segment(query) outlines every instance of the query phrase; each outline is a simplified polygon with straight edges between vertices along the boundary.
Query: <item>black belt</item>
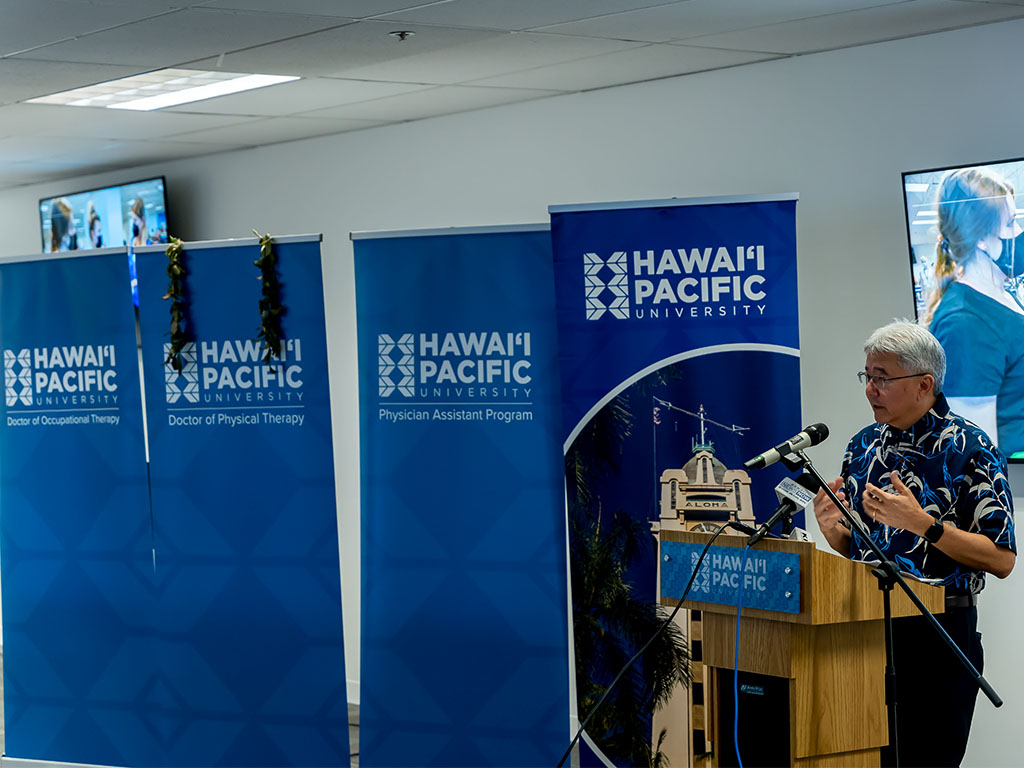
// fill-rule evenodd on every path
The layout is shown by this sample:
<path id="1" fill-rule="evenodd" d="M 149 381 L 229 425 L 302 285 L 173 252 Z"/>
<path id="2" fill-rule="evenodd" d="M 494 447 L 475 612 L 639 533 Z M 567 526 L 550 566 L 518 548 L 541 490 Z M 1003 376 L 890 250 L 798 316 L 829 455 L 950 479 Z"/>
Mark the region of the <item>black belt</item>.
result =
<path id="1" fill-rule="evenodd" d="M 960 595 L 947 595 L 945 598 L 945 607 L 947 610 L 953 608 L 969 608 L 977 605 L 978 597 L 976 594 L 964 594 Z"/>

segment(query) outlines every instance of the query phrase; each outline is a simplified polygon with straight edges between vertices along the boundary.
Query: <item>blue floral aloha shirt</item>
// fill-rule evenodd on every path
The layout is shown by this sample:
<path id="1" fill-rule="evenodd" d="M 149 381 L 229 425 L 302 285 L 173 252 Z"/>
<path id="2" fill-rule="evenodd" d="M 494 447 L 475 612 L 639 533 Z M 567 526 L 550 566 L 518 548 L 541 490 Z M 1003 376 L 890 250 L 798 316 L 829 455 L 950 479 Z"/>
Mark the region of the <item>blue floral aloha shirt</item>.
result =
<path id="1" fill-rule="evenodd" d="M 847 446 L 842 468 L 847 498 L 880 549 L 904 571 L 921 577 L 941 579 L 948 595 L 975 594 L 984 588 L 984 573 L 958 563 L 914 533 L 877 523 L 862 511 L 861 498 L 866 482 L 887 490 L 892 484 L 889 474 L 895 469 L 903 483 L 911 490 L 923 509 L 934 517 L 969 532 L 983 534 L 998 545 L 1016 552 L 1012 497 L 1007 478 L 1006 460 L 980 428 L 951 412 L 944 395 L 939 395 L 932 409 L 906 431 L 884 424 L 874 424 L 858 432 Z M 857 531 L 852 531 L 851 554 L 854 559 L 874 559 L 873 554 Z"/>

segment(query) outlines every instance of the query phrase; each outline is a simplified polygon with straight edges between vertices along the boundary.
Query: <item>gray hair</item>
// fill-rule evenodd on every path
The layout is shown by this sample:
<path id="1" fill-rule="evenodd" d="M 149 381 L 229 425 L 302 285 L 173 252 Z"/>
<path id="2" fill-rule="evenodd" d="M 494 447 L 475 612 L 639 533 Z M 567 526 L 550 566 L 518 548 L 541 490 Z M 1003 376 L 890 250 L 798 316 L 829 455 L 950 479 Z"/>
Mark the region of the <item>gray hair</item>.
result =
<path id="1" fill-rule="evenodd" d="M 935 394 L 941 393 L 946 369 L 946 355 L 941 345 L 934 335 L 925 327 L 909 320 L 896 320 L 874 331 L 865 342 L 864 351 L 866 355 L 877 354 L 895 354 L 900 365 L 910 373 L 930 373 L 934 380 L 933 390 Z"/>

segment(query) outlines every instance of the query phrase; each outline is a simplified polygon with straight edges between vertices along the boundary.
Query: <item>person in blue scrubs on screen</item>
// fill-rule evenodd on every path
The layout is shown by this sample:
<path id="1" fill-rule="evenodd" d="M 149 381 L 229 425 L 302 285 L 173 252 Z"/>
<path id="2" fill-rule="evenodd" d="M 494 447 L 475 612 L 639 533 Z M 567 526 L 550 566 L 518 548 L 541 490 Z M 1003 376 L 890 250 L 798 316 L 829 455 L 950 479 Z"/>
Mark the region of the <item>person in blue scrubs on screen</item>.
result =
<path id="1" fill-rule="evenodd" d="M 1015 255 L 1015 239 L 1021 234 L 1012 186 L 988 171 L 978 168 L 965 168 L 949 172 L 940 183 L 937 204 L 939 238 L 933 284 L 922 320 L 944 347 L 949 362 L 945 390 L 951 410 L 976 424 L 994 439 L 1006 456 L 1024 455 L 1024 307 L 1015 293 L 1016 280 L 1024 270 L 1024 254 Z"/>

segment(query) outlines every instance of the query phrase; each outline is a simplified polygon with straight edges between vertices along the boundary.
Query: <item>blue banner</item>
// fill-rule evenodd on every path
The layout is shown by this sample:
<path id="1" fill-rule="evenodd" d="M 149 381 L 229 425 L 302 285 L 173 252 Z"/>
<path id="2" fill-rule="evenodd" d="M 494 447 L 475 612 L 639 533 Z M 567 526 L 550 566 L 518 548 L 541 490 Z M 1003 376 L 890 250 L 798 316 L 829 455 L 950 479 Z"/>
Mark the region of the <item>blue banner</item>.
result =
<path id="1" fill-rule="evenodd" d="M 2 558 L 6 757 L 111 765 L 151 765 L 158 758 L 146 698 L 156 676 L 152 651 L 152 536 L 148 498 L 135 324 L 126 251 L 122 249 L 76 257 L 0 263 L 0 345 L 4 359 L 5 392 L 0 440 L 0 506 L 2 510 Z"/>
<path id="2" fill-rule="evenodd" d="M 282 287 L 284 345 L 280 356 L 267 363 L 256 337 L 259 327 L 259 246 L 255 240 L 186 245 L 184 256 L 190 342 L 184 349 L 180 375 L 167 364 L 169 322 L 167 259 L 162 249 L 138 249 L 139 305 L 151 467 L 152 506 L 155 529 L 157 663 L 161 676 L 145 692 L 158 717 L 156 725 L 166 764 L 179 766 L 348 765 L 349 751 L 336 508 L 319 238 L 286 238 L 276 240 L 277 268 Z"/>
<path id="3" fill-rule="evenodd" d="M 447 231 L 355 238 L 359 355 L 362 518 L 362 639 L 360 764 L 367 766 L 553 766 L 569 741 L 568 642 L 564 511 L 550 238 L 546 227 L 468 232 Z"/>
<path id="4" fill-rule="evenodd" d="M 740 467 L 742 462 L 800 429 L 795 216 L 795 199 L 746 202 L 663 201 L 594 208 L 552 208 L 552 222 L 563 390 L 564 436 L 567 451 L 600 411 L 618 398 L 632 398 L 636 427 L 625 444 L 622 475 L 643 478 L 645 508 L 635 514 L 657 520 L 652 484 L 664 469 L 682 467 L 692 456 L 696 445 L 712 445 L 715 458 L 727 467 Z M 755 515 L 767 518 L 775 506 L 772 487 L 785 473 L 783 466 L 761 471 L 753 490 Z M 636 505 L 635 485 L 628 490 Z"/>
<path id="5" fill-rule="evenodd" d="M 786 472 L 781 465 L 748 476 L 741 463 L 799 430 L 800 410 L 795 217 L 795 199 L 714 199 L 705 201 L 657 201 L 551 208 L 562 382 L 568 504 L 575 573 L 587 570 L 574 560 L 613 547 L 632 599 L 654 604 L 657 567 L 655 547 L 644 533 L 652 522 L 671 527 L 738 519 L 749 523 L 769 517 L 776 505 L 772 488 Z M 577 686 L 582 703 L 609 682 L 611 655 L 622 652 L 609 638 L 621 636 L 592 592 L 574 583 L 574 612 L 592 631 L 584 638 L 577 623 Z M 648 755 L 612 746 L 610 757 L 620 764 L 647 761 Z M 621 733 L 590 733 L 598 743 L 626 742 Z M 620 548 L 617 543 L 629 535 L 637 544 Z M 651 736 L 640 727 L 632 743 Z M 588 545 L 589 540 L 610 542 L 602 548 Z"/>

